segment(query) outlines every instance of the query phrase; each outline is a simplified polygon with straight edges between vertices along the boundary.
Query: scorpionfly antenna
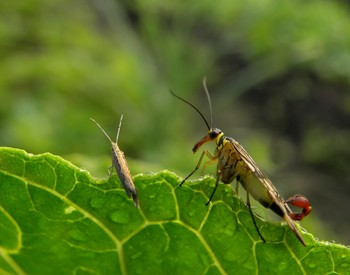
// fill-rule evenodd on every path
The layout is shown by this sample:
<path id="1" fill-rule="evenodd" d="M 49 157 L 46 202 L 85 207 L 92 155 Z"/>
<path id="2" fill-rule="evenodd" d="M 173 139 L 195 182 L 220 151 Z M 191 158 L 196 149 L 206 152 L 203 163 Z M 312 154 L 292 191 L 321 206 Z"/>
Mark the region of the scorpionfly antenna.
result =
<path id="1" fill-rule="evenodd" d="M 212 108 L 211 99 L 207 88 L 206 81 L 206 77 L 203 77 L 203 85 L 207 98 L 209 106 L 210 116 L 210 128 L 212 128 L 213 122 Z"/>
<path id="2" fill-rule="evenodd" d="M 199 110 L 198 108 L 197 108 L 191 103 L 177 95 L 171 90 L 170 91 L 171 94 L 175 97 L 184 102 L 190 106 L 197 111 L 197 113 L 201 116 L 205 123 L 209 131 L 211 129 L 212 125 L 212 109 L 210 96 L 208 90 L 206 86 L 206 79 L 204 76 L 203 80 L 203 84 L 206 95 L 208 100 L 210 113 L 210 126 L 204 116 Z"/>

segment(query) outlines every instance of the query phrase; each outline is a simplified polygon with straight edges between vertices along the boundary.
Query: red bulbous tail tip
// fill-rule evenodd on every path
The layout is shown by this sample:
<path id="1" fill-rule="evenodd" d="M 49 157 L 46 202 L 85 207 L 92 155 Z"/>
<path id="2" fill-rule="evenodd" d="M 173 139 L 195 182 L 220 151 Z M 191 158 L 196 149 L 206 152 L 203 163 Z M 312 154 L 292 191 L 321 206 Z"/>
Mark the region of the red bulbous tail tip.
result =
<path id="1" fill-rule="evenodd" d="M 297 207 L 302 208 L 302 212 L 300 213 L 295 213 L 293 212 L 289 213 L 289 215 L 293 220 L 300 221 L 311 212 L 312 209 L 311 205 L 306 197 L 300 195 L 296 195 L 286 200 L 286 203 L 290 204 Z"/>

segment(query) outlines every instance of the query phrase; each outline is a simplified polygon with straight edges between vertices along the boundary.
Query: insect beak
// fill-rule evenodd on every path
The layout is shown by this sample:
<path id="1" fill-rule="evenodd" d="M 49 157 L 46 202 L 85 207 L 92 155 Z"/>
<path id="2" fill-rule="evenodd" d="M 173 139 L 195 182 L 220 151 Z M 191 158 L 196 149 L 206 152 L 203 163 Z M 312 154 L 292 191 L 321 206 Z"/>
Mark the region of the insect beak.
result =
<path id="1" fill-rule="evenodd" d="M 204 143 L 214 140 L 209 136 L 211 135 L 207 135 L 198 142 L 194 145 L 193 150 L 192 148 L 193 153 L 197 152 L 197 151 Z"/>

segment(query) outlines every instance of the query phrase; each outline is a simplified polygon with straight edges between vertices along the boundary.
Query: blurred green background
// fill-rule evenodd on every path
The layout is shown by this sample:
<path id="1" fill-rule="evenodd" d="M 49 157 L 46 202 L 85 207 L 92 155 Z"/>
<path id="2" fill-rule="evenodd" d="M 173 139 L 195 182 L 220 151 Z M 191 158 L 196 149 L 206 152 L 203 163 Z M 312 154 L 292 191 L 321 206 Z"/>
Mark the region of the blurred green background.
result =
<path id="1" fill-rule="evenodd" d="M 350 4 L 345 1 L 228 1 L 179 1 L 165 2 L 160 0 L 134 1 L 93 0 L 89 1 L 30 0 L 26 1 L 0 1 L 0 145 L 22 148 L 32 153 L 50 152 L 59 155 L 88 170 L 95 176 L 106 176 L 110 158 L 110 147 L 108 141 L 89 118 L 95 118 L 114 140 L 121 113 L 124 117 L 118 144 L 126 154 L 133 174 L 167 169 L 185 176 L 193 169 L 199 157 L 191 152 L 193 145 L 208 132 L 200 116 L 190 108 L 170 95 L 169 89 L 192 102 L 209 118 L 208 105 L 202 87 L 202 77 L 206 76 L 213 103 L 214 125 L 241 143 L 269 175 L 284 197 L 299 193 L 308 197 L 313 206 L 313 212 L 302 224 L 319 238 L 350 244 L 350 215 L 349 206 L 350 184 L 350 95 L 349 91 L 350 61 Z M 209 143 L 205 148 L 214 151 L 214 145 Z M 215 173 L 214 166 L 207 173 Z M 199 171 L 192 179 L 200 177 Z"/>

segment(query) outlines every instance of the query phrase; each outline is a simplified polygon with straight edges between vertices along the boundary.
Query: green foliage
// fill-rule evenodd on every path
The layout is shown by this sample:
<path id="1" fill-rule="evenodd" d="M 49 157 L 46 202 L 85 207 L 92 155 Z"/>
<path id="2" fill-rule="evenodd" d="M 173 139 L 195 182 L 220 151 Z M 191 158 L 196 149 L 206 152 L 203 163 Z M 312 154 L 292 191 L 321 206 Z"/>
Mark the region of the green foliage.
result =
<path id="1" fill-rule="evenodd" d="M 308 247 L 303 247 L 286 225 L 271 223 L 258 219 L 258 225 L 267 241 L 263 244 L 255 230 L 245 204 L 234 194 L 230 186 L 221 185 L 211 204 L 207 208 L 205 204 L 215 182 L 212 178 L 207 177 L 200 181 L 190 182 L 181 188 L 179 186 L 180 179 L 171 172 L 165 171 L 154 174 L 141 174 L 134 177 L 140 200 L 140 210 L 134 207 L 132 201 L 127 198 L 116 176 L 105 179 L 95 179 L 86 171 L 78 168 L 61 158 L 48 153 L 40 155 L 32 155 L 21 150 L 1 147 L 0 152 L 0 272 L 10 274 L 68 274 L 73 272 L 80 274 L 191 274 L 349 274 L 350 262 L 350 249 L 337 244 L 317 241 L 310 233 L 302 232 Z"/>

